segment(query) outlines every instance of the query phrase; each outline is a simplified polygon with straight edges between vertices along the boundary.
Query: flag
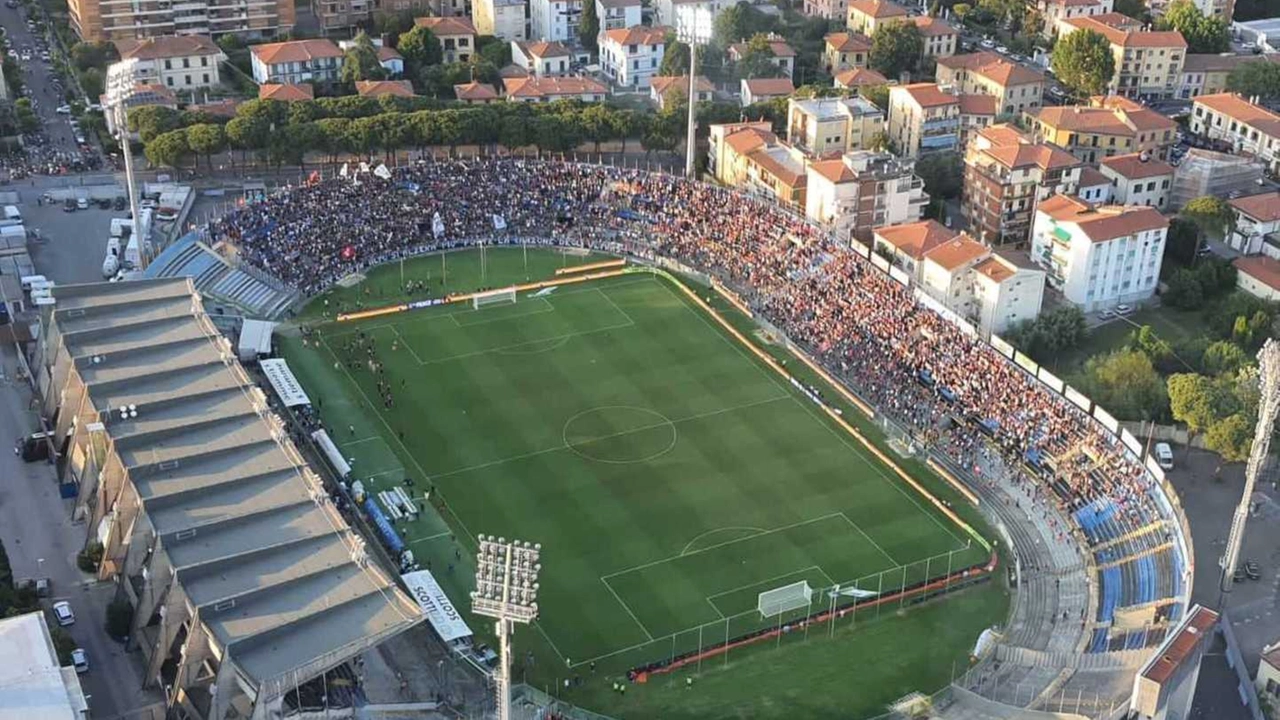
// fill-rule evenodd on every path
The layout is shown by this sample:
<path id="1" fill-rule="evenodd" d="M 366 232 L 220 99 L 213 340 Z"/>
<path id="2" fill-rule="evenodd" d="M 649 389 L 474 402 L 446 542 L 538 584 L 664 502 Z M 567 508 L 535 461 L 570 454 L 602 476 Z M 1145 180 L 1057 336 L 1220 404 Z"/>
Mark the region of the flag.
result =
<path id="1" fill-rule="evenodd" d="M 496 230 L 502 230 L 506 229 L 507 225 L 505 219 L 501 215 L 495 214 L 491 216 L 492 218 L 493 225 Z"/>
<path id="2" fill-rule="evenodd" d="M 353 245 L 347 244 L 349 245 L 344 246 L 340 252 L 342 259 L 346 260 L 350 260 L 354 258 L 356 254 L 356 251 Z"/>
<path id="3" fill-rule="evenodd" d="M 371 170 L 367 162 L 362 161 L 359 166 L 359 171 L 367 173 Z"/>
<path id="4" fill-rule="evenodd" d="M 374 171 L 374 175 L 385 180 L 389 180 L 392 176 L 391 172 L 385 164 L 380 164 Z"/>
<path id="5" fill-rule="evenodd" d="M 445 233 L 445 224 L 439 212 L 435 212 L 432 222 L 432 228 L 434 236 L 438 239 Z"/>
<path id="6" fill-rule="evenodd" d="M 878 593 L 874 591 L 864 590 L 856 588 L 842 588 L 838 587 L 828 590 L 828 596 L 834 598 L 841 596 L 845 596 L 857 598 L 867 598 L 876 596 Z"/>
<path id="7" fill-rule="evenodd" d="M 307 181 L 309 185 L 317 184 L 322 181 L 321 175 L 318 170 L 316 171 L 312 171 L 309 176 Z"/>
<path id="8" fill-rule="evenodd" d="M 349 173 L 349 163 L 344 163 L 339 171 L 339 175 L 343 177 L 347 177 Z"/>

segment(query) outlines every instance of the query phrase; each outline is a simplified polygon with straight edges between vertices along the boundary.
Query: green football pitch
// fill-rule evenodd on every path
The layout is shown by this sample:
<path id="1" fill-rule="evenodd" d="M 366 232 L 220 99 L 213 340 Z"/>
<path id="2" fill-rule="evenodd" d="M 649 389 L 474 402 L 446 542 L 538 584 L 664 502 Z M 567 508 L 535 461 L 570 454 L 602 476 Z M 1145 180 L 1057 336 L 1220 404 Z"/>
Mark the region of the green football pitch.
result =
<path id="1" fill-rule="evenodd" d="M 880 594 L 987 559 L 989 553 L 822 413 L 815 404 L 733 338 L 669 279 L 638 271 L 613 278 L 519 293 L 516 302 L 482 307 L 457 304 L 342 323 L 324 322 L 320 301 L 304 311 L 321 340 L 305 344 L 294 334 L 283 339 L 284 353 L 319 407 L 335 441 L 352 461 L 353 473 L 374 494 L 414 478 L 412 493 L 437 509 L 398 527 L 412 551 L 439 578 L 461 609 L 467 608 L 475 533 L 494 534 L 543 544 L 538 652 L 573 673 L 595 666 L 620 671 L 778 624 L 756 610 L 759 592 L 804 581 L 813 589 L 812 610 L 825 608 L 832 585 Z M 431 289 L 493 287 L 552 276 L 555 268 L 601 258 L 509 249 L 488 251 L 482 280 L 475 252 L 378 268 L 364 283 L 327 294 L 327 311 L 389 303 L 400 295 L 401 277 L 423 280 Z M 383 389 L 367 360 L 383 365 Z M 806 613 L 802 607 L 780 617 L 786 623 Z"/>

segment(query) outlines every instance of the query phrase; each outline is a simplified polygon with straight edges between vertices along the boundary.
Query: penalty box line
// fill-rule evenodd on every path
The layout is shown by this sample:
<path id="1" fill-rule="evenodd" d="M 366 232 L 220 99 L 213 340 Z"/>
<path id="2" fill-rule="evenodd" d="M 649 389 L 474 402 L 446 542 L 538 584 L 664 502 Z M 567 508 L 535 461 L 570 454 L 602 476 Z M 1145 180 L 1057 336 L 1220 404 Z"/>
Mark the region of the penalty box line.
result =
<path id="1" fill-rule="evenodd" d="M 784 573 L 755 582 L 745 584 L 741 586 L 706 596 L 707 600 L 723 621 L 726 617 L 716 604 L 714 599 L 739 592 L 752 587 L 774 582 L 784 578 L 802 574 L 810 570 L 817 570 L 825 579 L 827 583 L 826 587 L 833 587 L 837 584 L 826 571 L 817 564 Z"/>

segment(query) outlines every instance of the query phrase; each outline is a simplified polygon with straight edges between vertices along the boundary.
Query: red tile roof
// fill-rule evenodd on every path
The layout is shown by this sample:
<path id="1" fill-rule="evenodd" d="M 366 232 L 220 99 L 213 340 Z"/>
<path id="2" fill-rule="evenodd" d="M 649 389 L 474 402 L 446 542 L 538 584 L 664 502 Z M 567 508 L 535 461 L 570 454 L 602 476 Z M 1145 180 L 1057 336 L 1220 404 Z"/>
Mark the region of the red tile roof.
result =
<path id="1" fill-rule="evenodd" d="M 1059 222 L 1069 222 L 1077 224 L 1086 237 L 1095 242 L 1103 242 L 1149 230 L 1168 228 L 1168 220 L 1155 208 L 1139 206 L 1106 206 L 1096 207 L 1077 198 L 1064 195 L 1057 195 L 1040 203 L 1036 211 L 1047 214 Z"/>
<path id="2" fill-rule="evenodd" d="M 922 35 L 926 37 L 938 37 L 958 34 L 956 30 L 943 19 L 927 16 L 917 16 L 912 18 L 912 22 L 916 25 Z"/>
<path id="3" fill-rule="evenodd" d="M 1280 291 L 1280 261 L 1268 256 L 1258 255 L 1259 256 L 1240 257 L 1232 262 L 1238 271 L 1252 277 L 1276 291 Z"/>
<path id="4" fill-rule="evenodd" d="M 1100 162 L 1101 167 L 1106 168 L 1128 179 L 1141 179 L 1174 174 L 1174 167 L 1162 161 L 1148 157 L 1144 159 L 1144 153 L 1132 153 L 1104 158 Z"/>
<path id="5" fill-rule="evenodd" d="M 460 100 L 494 100 L 500 96 L 493 85 L 473 81 L 469 83 L 456 85 L 454 86 L 455 96 Z"/>
<path id="6" fill-rule="evenodd" d="M 531 43 L 518 43 L 527 56 L 543 58 L 570 56 L 570 51 L 566 46 L 558 42 L 539 41 Z"/>
<path id="7" fill-rule="evenodd" d="M 1260 222 L 1268 223 L 1280 221 L 1280 191 L 1273 191 L 1229 200 L 1230 206 L 1242 213 Z"/>
<path id="8" fill-rule="evenodd" d="M 1009 61 L 993 53 L 979 52 L 938 59 L 937 64 L 954 70 L 964 70 L 987 78 L 999 85 L 1005 87 L 1044 82 L 1045 78 L 1043 73 L 1031 70 L 1019 64 Z"/>
<path id="9" fill-rule="evenodd" d="M 375 98 L 389 95 L 397 97 L 414 97 L 413 87 L 409 81 L 403 80 L 379 80 L 377 81 L 356 81 L 355 86 L 358 95 L 362 97 L 371 97 Z"/>
<path id="10" fill-rule="evenodd" d="M 918 260 L 923 258 L 927 252 L 955 238 L 958 234 L 934 220 L 927 220 L 919 222 L 876 228 L 874 234 L 904 253 Z"/>
<path id="11" fill-rule="evenodd" d="M 1090 107 L 1077 105 L 1042 107 L 1026 112 L 1041 122 L 1056 129 L 1106 135 L 1134 137 L 1140 132 L 1174 130 L 1177 124 L 1171 119 L 1146 108 L 1135 110 L 1126 109 L 1113 101 L 1108 101 L 1109 107 Z"/>
<path id="12" fill-rule="evenodd" d="M 1081 171 L 1079 185 L 1080 189 L 1091 188 L 1095 188 L 1101 186 L 1111 186 L 1111 180 L 1094 167 L 1090 166 L 1085 166 Z"/>
<path id="13" fill-rule="evenodd" d="M 916 83 L 908 85 L 891 88 L 891 93 L 901 90 L 907 93 L 920 107 L 935 107 L 959 103 L 958 96 L 943 92 L 936 83 Z"/>
<path id="14" fill-rule="evenodd" d="M 621 28 L 605 31 L 605 37 L 611 41 L 623 45 L 664 45 L 666 36 L 667 28 L 663 27 L 651 27 L 639 25 L 628 28 Z"/>
<path id="15" fill-rule="evenodd" d="M 310 100 L 314 99 L 314 91 L 312 85 L 307 83 L 295 84 L 269 84 L 259 86 L 259 99 L 269 99 L 288 102 Z"/>
<path id="16" fill-rule="evenodd" d="M 274 43 L 252 46 L 249 50 L 266 65 L 279 64 L 293 62 L 306 62 L 314 59 L 337 58 L 344 56 L 342 50 L 330 40 L 324 39 L 310 39 L 304 40 Z"/>
<path id="17" fill-rule="evenodd" d="M 908 16 L 908 11 L 904 7 L 888 0 L 851 0 L 848 4 L 849 11 L 856 11 L 876 19 Z"/>
<path id="18" fill-rule="evenodd" d="M 877 71 L 867 68 L 853 68 L 836 73 L 834 80 L 837 86 L 845 88 L 884 85 L 888 83 L 888 79 Z"/>
<path id="19" fill-rule="evenodd" d="M 1193 100 L 1193 104 L 1203 106 L 1213 111 L 1231 118 L 1273 136 L 1280 136 L 1280 115 L 1247 101 L 1240 95 L 1233 93 L 1221 93 L 1219 94 L 1199 96 Z"/>
<path id="20" fill-rule="evenodd" d="M 467 17 L 417 17 L 414 22 L 416 27 L 425 27 L 431 30 L 437 37 L 442 36 L 473 35 L 478 34 L 474 25 Z"/>
<path id="21" fill-rule="evenodd" d="M 781 39 L 770 39 L 768 43 L 773 56 L 777 58 L 792 57 L 796 56 L 795 50 L 787 43 Z M 732 56 L 739 59 L 743 57 L 748 53 L 749 44 L 744 42 L 730 45 L 729 50 Z"/>
<path id="22" fill-rule="evenodd" d="M 839 158 L 831 159 L 812 162 L 809 167 L 810 172 L 818 175 L 834 183 L 848 182 L 856 179 L 856 174 Z"/>
<path id="23" fill-rule="evenodd" d="M 115 41 L 115 45 L 122 59 L 132 59 L 146 60 L 209 55 L 219 55 L 223 53 L 209 37 L 196 35 L 186 35 L 182 36 L 162 36 L 136 40 L 131 39 Z"/>
<path id="24" fill-rule="evenodd" d="M 1174 31 L 1150 31 L 1122 29 L 1108 23 L 1110 16 L 1119 14 L 1112 14 L 1071 18 L 1064 22 L 1082 30 L 1092 30 L 1104 36 L 1111 44 L 1123 47 L 1138 48 L 1151 48 L 1162 47 L 1186 49 L 1187 44 L 1181 33 Z M 1125 16 L 1120 16 L 1131 22 L 1137 22 Z"/>
<path id="25" fill-rule="evenodd" d="M 1012 267 L 1000 258 L 995 255 L 977 264 L 974 268 L 975 271 L 985 276 L 998 283 L 1002 282 L 1016 274 L 1016 268 Z"/>
<path id="26" fill-rule="evenodd" d="M 385 62 L 397 59 L 403 59 L 403 56 L 395 49 L 385 45 L 376 48 L 376 52 L 379 62 Z"/>
<path id="27" fill-rule="evenodd" d="M 998 100 L 995 96 L 982 94 L 962 94 L 957 96 L 961 115 L 989 115 L 994 117 L 998 112 Z"/>
<path id="28" fill-rule="evenodd" d="M 656 76 L 651 78 L 650 83 L 651 88 L 658 96 L 664 96 L 672 90 L 681 91 L 687 93 L 689 82 L 689 76 Z M 696 91 L 701 93 L 714 91 L 714 85 L 704 76 L 697 76 L 696 81 Z"/>
<path id="29" fill-rule="evenodd" d="M 1177 668 L 1190 657 L 1196 646 L 1207 639 L 1213 641 L 1207 637 L 1219 618 L 1219 613 L 1197 605 L 1182 623 L 1173 639 L 1169 640 L 1159 656 L 1150 661 L 1150 666 L 1143 670 L 1142 675 L 1161 686 L 1172 677 Z"/>
<path id="30" fill-rule="evenodd" d="M 924 258 L 938 265 L 948 271 L 953 271 L 966 264 L 984 256 L 990 252 L 986 246 L 964 234 L 960 235 L 929 250 L 924 253 Z"/>
<path id="31" fill-rule="evenodd" d="M 791 79 L 785 78 L 765 78 L 745 79 L 741 82 L 754 98 L 767 97 L 789 96 L 796 91 Z"/>
<path id="32" fill-rule="evenodd" d="M 528 77 L 524 78 L 504 78 L 504 90 L 509 97 L 522 98 L 535 98 L 559 96 L 601 95 L 607 94 L 607 88 L 596 80 L 584 77 Z"/>
<path id="33" fill-rule="evenodd" d="M 1045 143 L 1029 143 L 1018 142 L 994 146 L 985 150 L 985 154 L 1010 169 L 1033 166 L 1046 170 L 1072 167 L 1083 164 L 1075 156 L 1051 144 Z"/>
<path id="34" fill-rule="evenodd" d="M 872 44 L 870 38 L 860 33 L 844 32 L 828 33 L 824 38 L 827 47 L 833 48 L 836 52 L 869 52 Z"/>

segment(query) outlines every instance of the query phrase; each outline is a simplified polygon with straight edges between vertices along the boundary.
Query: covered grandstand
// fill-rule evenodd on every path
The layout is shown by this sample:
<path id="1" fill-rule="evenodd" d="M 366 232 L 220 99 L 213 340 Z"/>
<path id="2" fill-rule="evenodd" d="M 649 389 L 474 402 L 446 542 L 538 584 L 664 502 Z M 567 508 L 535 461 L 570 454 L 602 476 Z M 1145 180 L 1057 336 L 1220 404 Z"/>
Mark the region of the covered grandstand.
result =
<path id="1" fill-rule="evenodd" d="M 214 720 L 233 717 L 262 718 L 278 713 L 285 694 L 421 621 L 421 610 L 370 558 L 290 439 L 284 425 L 238 363 L 231 345 L 212 325 L 190 278 L 59 286 L 34 365 L 45 400 L 44 412 L 59 439 L 65 485 L 78 485 L 76 513 L 104 549 L 99 578 L 116 578 L 135 611 L 130 642 L 142 650 L 150 682 L 164 688 L 167 703 L 186 717 Z"/>

